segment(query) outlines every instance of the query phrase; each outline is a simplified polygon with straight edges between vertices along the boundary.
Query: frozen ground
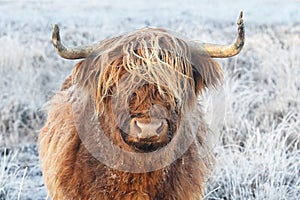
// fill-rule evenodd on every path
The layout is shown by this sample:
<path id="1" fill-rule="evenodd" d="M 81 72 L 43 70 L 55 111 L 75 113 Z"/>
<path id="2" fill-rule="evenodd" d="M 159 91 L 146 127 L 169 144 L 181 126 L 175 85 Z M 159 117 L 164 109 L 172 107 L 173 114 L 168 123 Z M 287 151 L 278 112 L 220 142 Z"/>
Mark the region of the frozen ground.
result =
<path id="1" fill-rule="evenodd" d="M 60 59 L 53 50 L 50 39 L 53 24 L 59 23 L 65 44 L 74 45 L 89 43 L 146 26 L 164 27 L 180 33 L 188 38 L 223 44 L 232 42 L 236 32 L 236 21 L 239 11 L 243 9 L 246 26 L 246 44 L 241 54 L 234 58 L 219 60 L 225 72 L 224 86 L 219 88 L 217 92 L 207 94 L 203 101 L 207 112 L 207 120 L 216 135 L 214 151 L 217 157 L 217 166 L 208 181 L 206 191 L 206 199 L 280 199 L 295 200 L 300 199 L 300 74 L 300 0 L 256 0 L 246 1 L 222 0 L 146 1 L 133 0 L 127 1 L 117 0 L 87 1 L 33 1 L 0 1 L 0 199 L 47 199 L 47 193 L 43 183 L 38 159 L 36 143 L 39 128 L 44 124 L 45 116 L 42 106 L 59 88 L 65 76 L 70 73 L 75 62 Z"/>

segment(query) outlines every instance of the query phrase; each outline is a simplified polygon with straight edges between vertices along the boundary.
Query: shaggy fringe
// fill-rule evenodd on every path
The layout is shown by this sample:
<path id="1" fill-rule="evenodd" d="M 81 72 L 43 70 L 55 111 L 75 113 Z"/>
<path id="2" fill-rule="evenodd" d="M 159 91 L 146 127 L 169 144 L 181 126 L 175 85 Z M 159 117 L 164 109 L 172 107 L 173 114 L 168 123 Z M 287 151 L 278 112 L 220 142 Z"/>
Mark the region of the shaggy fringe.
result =
<path id="1" fill-rule="evenodd" d="M 215 84 L 216 80 L 222 79 L 222 72 L 217 63 L 212 60 L 208 57 L 205 59 L 195 55 L 196 61 L 192 61 L 192 54 L 187 43 L 182 40 L 175 37 L 163 29 L 146 28 L 129 34 L 102 41 L 99 49 L 90 55 L 90 57 L 76 65 L 73 73 L 74 81 L 78 86 L 83 88 L 87 91 L 93 91 L 92 95 L 95 100 L 96 109 L 99 115 L 103 112 L 104 101 L 107 97 L 122 98 L 128 100 L 133 92 L 146 84 L 152 84 L 156 86 L 159 93 L 162 97 L 167 97 L 172 100 L 172 106 L 182 106 L 192 99 L 196 99 L 194 75 L 193 65 L 198 65 L 201 69 L 197 70 L 203 78 L 201 85 Z"/>

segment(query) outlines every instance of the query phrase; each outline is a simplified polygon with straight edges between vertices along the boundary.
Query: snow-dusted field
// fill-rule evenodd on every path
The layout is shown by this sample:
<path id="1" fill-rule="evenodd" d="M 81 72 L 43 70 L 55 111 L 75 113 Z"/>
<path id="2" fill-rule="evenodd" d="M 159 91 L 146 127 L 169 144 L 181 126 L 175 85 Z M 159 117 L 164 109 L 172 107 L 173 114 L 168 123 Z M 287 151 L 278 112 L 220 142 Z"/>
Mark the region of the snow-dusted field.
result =
<path id="1" fill-rule="evenodd" d="M 243 10 L 246 27 L 246 43 L 244 49 L 237 57 L 226 59 L 218 59 L 225 72 L 224 85 L 214 92 L 210 92 L 202 100 L 207 112 L 207 120 L 215 135 L 214 150 L 217 160 L 215 168 L 207 182 L 206 199 L 280 199 L 295 200 L 300 199 L 300 31 L 300 0 L 284 0 L 246 1 L 196 0 L 150 1 L 132 0 L 70 1 L 50 0 L 12 1 L 0 0 L 0 199 L 47 199 L 47 193 L 42 179 L 37 150 L 37 142 L 38 132 L 45 120 L 45 113 L 42 108 L 46 101 L 59 89 L 64 77 L 70 73 L 75 62 L 61 59 L 56 55 L 51 43 L 52 26 L 56 23 L 60 24 L 62 36 L 66 44 L 73 45 L 86 44 L 146 26 L 164 27 L 192 39 L 208 42 L 228 44 L 234 40 L 237 28 L 236 21 L 240 10 Z"/>

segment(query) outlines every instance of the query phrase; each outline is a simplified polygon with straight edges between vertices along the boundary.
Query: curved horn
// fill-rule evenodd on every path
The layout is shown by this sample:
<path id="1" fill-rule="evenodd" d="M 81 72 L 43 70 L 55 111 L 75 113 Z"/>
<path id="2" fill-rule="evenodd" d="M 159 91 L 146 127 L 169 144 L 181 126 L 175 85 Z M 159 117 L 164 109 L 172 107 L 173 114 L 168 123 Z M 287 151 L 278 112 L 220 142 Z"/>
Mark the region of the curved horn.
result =
<path id="1" fill-rule="evenodd" d="M 237 22 L 238 28 L 238 35 L 235 42 L 233 44 L 229 45 L 220 45 L 216 44 L 200 43 L 194 42 L 192 46 L 193 50 L 202 54 L 208 54 L 210 57 L 215 58 L 224 58 L 234 56 L 238 54 L 242 49 L 244 45 L 245 37 L 244 25 L 243 20 L 243 13 L 241 10 L 239 18 Z"/>
<path id="2" fill-rule="evenodd" d="M 55 24 L 53 29 L 52 38 L 52 42 L 55 49 L 58 54 L 59 55 L 64 58 L 69 59 L 76 59 L 85 58 L 93 51 L 97 48 L 97 45 L 93 44 L 94 45 L 85 45 L 73 48 L 70 49 L 70 48 L 64 46 L 61 42 L 59 31 L 59 28 L 57 24 Z"/>

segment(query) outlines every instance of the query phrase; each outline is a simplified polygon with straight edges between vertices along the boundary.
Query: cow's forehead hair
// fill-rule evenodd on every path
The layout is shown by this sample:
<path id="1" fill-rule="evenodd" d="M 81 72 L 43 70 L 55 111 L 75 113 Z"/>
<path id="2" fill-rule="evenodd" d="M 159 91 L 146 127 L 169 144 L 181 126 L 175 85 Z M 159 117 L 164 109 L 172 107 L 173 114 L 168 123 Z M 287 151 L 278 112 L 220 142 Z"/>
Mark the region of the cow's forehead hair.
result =
<path id="1" fill-rule="evenodd" d="M 155 85 L 162 96 L 167 95 L 172 99 L 176 99 L 176 102 L 184 104 L 191 92 L 194 87 L 190 48 L 185 41 L 174 36 L 168 32 L 161 29 L 145 28 L 131 33 L 105 40 L 93 54 L 82 63 L 84 66 L 78 67 L 78 70 L 75 69 L 75 76 L 78 77 L 78 83 L 87 86 L 89 90 L 93 91 L 93 95 L 98 105 L 107 97 L 112 95 L 111 91 L 113 87 L 118 88 L 114 91 L 114 95 L 128 94 L 132 93 L 132 90 L 140 85 L 145 83 Z M 125 87 L 119 87 L 122 81 L 126 82 Z"/>

